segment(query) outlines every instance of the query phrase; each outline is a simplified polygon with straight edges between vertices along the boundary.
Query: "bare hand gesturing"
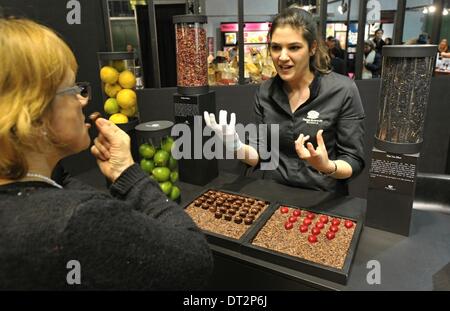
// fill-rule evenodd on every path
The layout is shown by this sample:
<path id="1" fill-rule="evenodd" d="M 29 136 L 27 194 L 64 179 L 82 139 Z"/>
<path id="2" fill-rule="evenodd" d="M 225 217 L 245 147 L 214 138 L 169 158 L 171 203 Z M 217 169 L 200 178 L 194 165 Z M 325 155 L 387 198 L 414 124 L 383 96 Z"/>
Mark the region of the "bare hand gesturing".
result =
<path id="1" fill-rule="evenodd" d="M 309 135 L 305 136 L 302 132 L 298 138 L 295 142 L 295 148 L 297 153 L 300 158 L 306 161 L 313 167 L 317 170 L 321 172 L 330 172 L 330 161 L 328 157 L 328 153 L 322 136 L 323 130 L 319 130 L 316 135 L 317 143 L 317 148 L 315 149 L 311 142 L 307 142 L 310 137 Z M 306 142 L 306 147 L 304 146 Z"/>

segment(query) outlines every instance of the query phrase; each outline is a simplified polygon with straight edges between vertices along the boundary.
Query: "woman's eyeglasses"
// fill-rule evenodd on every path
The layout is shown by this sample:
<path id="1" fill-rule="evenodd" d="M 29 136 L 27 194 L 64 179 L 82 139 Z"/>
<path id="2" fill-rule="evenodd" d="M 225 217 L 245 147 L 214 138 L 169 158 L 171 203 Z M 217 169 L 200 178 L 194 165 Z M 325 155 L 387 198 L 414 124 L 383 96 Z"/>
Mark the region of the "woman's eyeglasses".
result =
<path id="1" fill-rule="evenodd" d="M 89 82 L 76 82 L 74 86 L 63 89 L 57 91 L 56 95 L 66 95 L 70 94 L 79 95 L 87 99 L 91 99 L 91 87 Z"/>

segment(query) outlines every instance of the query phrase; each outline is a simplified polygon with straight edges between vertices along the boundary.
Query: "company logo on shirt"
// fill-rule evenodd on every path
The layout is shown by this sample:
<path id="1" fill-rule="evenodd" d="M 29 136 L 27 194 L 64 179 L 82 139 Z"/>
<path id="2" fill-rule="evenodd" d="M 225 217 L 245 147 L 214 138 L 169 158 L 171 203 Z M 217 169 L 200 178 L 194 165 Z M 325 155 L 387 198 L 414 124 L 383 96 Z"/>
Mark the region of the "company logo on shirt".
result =
<path id="1" fill-rule="evenodd" d="M 397 190 L 394 186 L 389 184 L 389 185 L 386 186 L 385 189 L 391 191 L 396 191 Z"/>
<path id="2" fill-rule="evenodd" d="M 307 117 L 303 119 L 307 124 L 312 124 L 317 125 L 324 121 L 321 119 L 319 119 L 320 113 L 314 110 L 310 110 L 307 114 Z"/>

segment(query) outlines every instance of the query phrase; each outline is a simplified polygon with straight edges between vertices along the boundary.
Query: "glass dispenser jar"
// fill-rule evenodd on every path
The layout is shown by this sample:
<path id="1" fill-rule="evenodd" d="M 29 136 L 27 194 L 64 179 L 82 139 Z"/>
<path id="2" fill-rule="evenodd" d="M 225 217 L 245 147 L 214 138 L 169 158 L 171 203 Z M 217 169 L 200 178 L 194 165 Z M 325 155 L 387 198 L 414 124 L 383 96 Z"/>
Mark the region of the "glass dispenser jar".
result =
<path id="1" fill-rule="evenodd" d="M 207 21 L 207 17 L 202 15 L 180 15 L 172 17 L 175 25 L 177 60 L 177 80 L 178 92 L 185 95 L 198 94 L 203 94 L 208 92 L 208 65 L 207 60 L 208 54 L 206 32 L 205 25 Z"/>
<path id="2" fill-rule="evenodd" d="M 375 135 L 375 147 L 388 152 L 403 154 L 409 154 L 418 153 L 423 140 L 423 133 L 426 110 L 430 91 L 431 78 L 437 49 L 437 45 L 393 45 L 383 47 L 383 59 L 380 96 L 378 126 Z"/>
<path id="3" fill-rule="evenodd" d="M 136 89 L 142 86 L 141 68 L 136 65 L 136 54 L 129 52 L 99 52 L 98 57 L 100 72 L 100 76 L 102 83 L 102 92 L 103 96 L 104 110 L 106 117 L 116 124 L 124 124 L 138 117 L 137 104 Z M 133 127 L 137 125 L 135 123 Z"/>
<path id="4" fill-rule="evenodd" d="M 172 156 L 172 148 L 174 141 L 170 135 L 172 127 L 174 123 L 170 121 L 163 120 L 161 121 L 152 121 L 139 124 L 135 127 L 139 151 L 139 162 L 142 169 L 149 174 L 150 178 L 158 182 L 163 192 L 172 200 L 179 202 L 180 196 L 180 190 L 176 183 L 178 180 L 178 163 Z"/>

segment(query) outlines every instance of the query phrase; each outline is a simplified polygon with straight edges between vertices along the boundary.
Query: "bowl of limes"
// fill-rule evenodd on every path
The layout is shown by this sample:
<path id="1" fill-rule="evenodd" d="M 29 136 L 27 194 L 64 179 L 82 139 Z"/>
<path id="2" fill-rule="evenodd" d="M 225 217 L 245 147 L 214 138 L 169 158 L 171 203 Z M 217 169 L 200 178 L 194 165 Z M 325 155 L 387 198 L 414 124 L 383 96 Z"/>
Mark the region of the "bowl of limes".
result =
<path id="1" fill-rule="evenodd" d="M 170 134 L 171 129 L 174 123 L 170 121 L 163 120 L 161 121 L 152 121 L 139 124 L 135 127 L 137 140 L 139 147 L 139 163 L 142 170 L 149 174 L 149 177 L 158 182 L 161 189 L 167 196 L 170 199 L 179 203 L 181 198 L 181 192 L 177 183 L 179 178 L 177 161 L 172 157 L 172 149 L 174 141 Z"/>

